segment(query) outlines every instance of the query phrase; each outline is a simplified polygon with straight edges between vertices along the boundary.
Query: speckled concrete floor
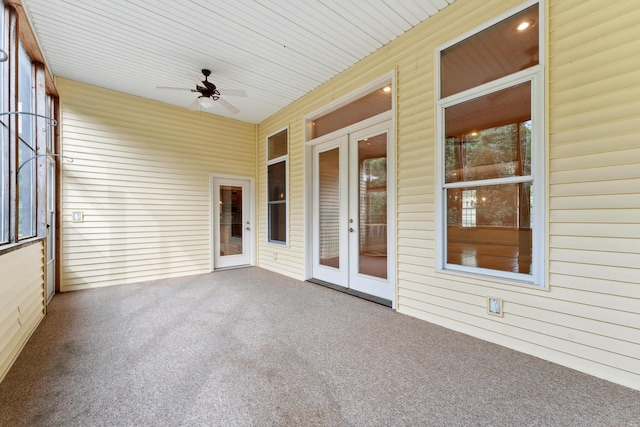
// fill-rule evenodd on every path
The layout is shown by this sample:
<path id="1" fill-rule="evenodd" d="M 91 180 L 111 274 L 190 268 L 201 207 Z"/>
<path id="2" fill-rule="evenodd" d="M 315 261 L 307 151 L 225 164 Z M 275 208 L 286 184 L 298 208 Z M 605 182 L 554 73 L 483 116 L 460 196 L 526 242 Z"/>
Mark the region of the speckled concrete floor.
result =
<path id="1" fill-rule="evenodd" d="M 575 371 L 397 313 L 385 307 L 310 283 L 296 281 L 256 267 L 217 273 L 57 295 L 50 305 L 49 312 L 0 386 L 0 425 L 5 426 L 336 426 L 501 425 L 640 426 L 640 393 Z"/>

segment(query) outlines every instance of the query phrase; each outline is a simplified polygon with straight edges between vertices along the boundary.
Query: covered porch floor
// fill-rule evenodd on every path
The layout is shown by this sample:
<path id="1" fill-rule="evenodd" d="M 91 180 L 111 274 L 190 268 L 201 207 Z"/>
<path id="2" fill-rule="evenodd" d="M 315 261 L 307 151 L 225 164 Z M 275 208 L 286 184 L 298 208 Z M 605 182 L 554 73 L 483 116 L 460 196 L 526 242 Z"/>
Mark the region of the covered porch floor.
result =
<path id="1" fill-rule="evenodd" d="M 329 425 L 333 426 L 502 425 L 640 425 L 640 392 L 394 312 L 390 308 L 307 282 L 301 282 L 257 267 L 187 277 L 59 294 L 51 302 L 48 313 L 0 386 L 0 426 L 100 426 L 244 426 Z"/>

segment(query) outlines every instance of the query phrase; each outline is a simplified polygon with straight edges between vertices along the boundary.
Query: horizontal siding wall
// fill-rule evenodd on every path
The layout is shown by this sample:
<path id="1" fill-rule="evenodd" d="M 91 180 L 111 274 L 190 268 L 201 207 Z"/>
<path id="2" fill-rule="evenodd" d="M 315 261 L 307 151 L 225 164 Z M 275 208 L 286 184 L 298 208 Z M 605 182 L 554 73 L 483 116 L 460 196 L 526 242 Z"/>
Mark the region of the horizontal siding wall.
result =
<path id="1" fill-rule="evenodd" d="M 0 381 L 3 379 L 23 347 L 37 326 L 44 316 L 45 309 L 44 280 L 44 250 L 43 242 L 38 242 L 0 256 L 0 320 Z"/>
<path id="2" fill-rule="evenodd" d="M 61 290 L 66 291 L 208 272 L 211 268 L 211 212 L 210 177 L 211 173 L 255 176 L 255 125 L 176 107 L 59 78 L 56 83 L 61 97 L 62 146 L 64 155 L 73 157 L 73 163 L 62 161 L 62 259 Z M 74 211 L 84 212 L 84 223 L 74 223 L 71 216 Z"/>
<path id="3" fill-rule="evenodd" d="M 397 311 L 635 388 L 640 388 L 640 219 L 640 149 L 638 143 L 640 128 L 640 11 L 633 2 L 553 1 L 544 6 L 550 13 L 548 84 L 549 136 L 546 149 L 549 160 L 547 201 L 549 208 L 545 240 L 549 257 L 548 289 L 536 289 L 507 282 L 435 271 L 436 242 L 435 169 L 435 49 L 439 46 L 522 3 L 518 1 L 492 0 L 457 0 L 452 5 L 259 125 L 258 149 L 259 265 L 294 277 L 305 278 L 304 156 L 303 117 L 395 68 L 397 75 Z M 290 245 L 286 248 L 266 243 L 266 135 L 290 125 Z M 504 317 L 489 316 L 486 312 L 486 296 L 503 298 Z"/>
<path id="4" fill-rule="evenodd" d="M 552 295 L 584 320 L 580 322 L 560 316 L 553 316 L 552 338 L 569 340 L 565 345 L 568 356 L 585 367 L 596 365 L 605 377 L 640 389 L 640 69 L 640 9 L 637 2 L 619 1 L 605 2 L 572 0 L 568 1 L 552 1 L 550 5 L 549 69 L 549 267 Z"/>

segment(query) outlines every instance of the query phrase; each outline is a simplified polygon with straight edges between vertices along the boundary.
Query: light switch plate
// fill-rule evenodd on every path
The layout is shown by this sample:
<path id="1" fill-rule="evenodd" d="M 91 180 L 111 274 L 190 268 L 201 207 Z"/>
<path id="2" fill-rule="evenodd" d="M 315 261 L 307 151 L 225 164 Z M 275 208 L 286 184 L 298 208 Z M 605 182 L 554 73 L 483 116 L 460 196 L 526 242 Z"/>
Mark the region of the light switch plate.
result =
<path id="1" fill-rule="evenodd" d="M 487 297 L 487 313 L 491 315 L 502 317 L 503 317 L 503 303 L 502 299 L 493 297 Z"/>
<path id="2" fill-rule="evenodd" d="M 84 221 L 84 216 L 82 211 L 73 211 L 72 214 L 72 222 L 76 223 L 80 223 Z"/>

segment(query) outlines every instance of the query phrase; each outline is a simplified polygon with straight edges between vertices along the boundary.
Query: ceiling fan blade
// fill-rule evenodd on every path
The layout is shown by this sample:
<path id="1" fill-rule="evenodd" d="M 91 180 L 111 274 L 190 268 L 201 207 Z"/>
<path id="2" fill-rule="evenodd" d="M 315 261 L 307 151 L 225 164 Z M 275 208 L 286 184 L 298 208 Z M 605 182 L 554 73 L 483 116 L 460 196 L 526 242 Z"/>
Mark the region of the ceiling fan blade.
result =
<path id="1" fill-rule="evenodd" d="M 225 100 L 221 98 L 220 98 L 216 101 L 222 106 L 229 111 L 234 114 L 236 114 L 240 112 L 237 108 Z"/>
<path id="2" fill-rule="evenodd" d="M 247 97 L 247 93 L 243 90 L 236 90 L 222 89 L 218 89 L 221 95 L 231 96 L 246 97 Z"/>
<path id="3" fill-rule="evenodd" d="M 199 98 L 196 98 L 188 108 L 190 110 L 199 110 L 200 105 L 199 100 Z"/>
<path id="4" fill-rule="evenodd" d="M 202 77 L 192 76 L 194 75 L 190 76 L 194 84 L 196 84 L 197 87 L 205 87 L 203 82 L 204 82 L 203 78 Z"/>
<path id="5" fill-rule="evenodd" d="M 175 87 L 166 87 L 158 86 L 155 88 L 163 90 L 171 90 L 188 91 L 192 91 L 192 89 L 183 88 Z"/>

